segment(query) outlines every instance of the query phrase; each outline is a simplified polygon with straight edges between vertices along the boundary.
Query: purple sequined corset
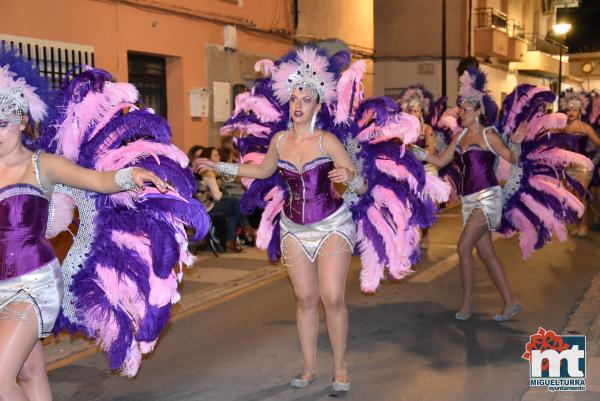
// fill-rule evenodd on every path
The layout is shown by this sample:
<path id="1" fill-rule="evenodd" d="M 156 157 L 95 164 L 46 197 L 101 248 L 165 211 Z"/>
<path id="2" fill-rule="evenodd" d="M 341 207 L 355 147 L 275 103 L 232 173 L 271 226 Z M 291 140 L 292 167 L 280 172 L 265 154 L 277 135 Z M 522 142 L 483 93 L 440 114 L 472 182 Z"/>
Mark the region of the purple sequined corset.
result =
<path id="1" fill-rule="evenodd" d="M 586 155 L 587 136 L 584 134 L 571 134 L 575 137 L 574 141 L 574 145 L 572 149 L 570 149 L 574 152 L 584 155 Z"/>
<path id="2" fill-rule="evenodd" d="M 10 279 L 33 271 L 51 262 L 56 257 L 50 243 L 45 237 L 48 216 L 49 202 L 38 188 L 27 184 L 18 184 L 4 187 L 0 189 L 0 280 Z"/>
<path id="3" fill-rule="evenodd" d="M 281 159 L 278 164 L 278 169 L 287 190 L 284 208 L 285 216 L 295 223 L 300 224 L 311 224 L 322 220 L 337 210 L 342 205 L 343 200 L 336 191 L 328 175 L 329 171 L 335 166 L 329 157 L 319 157 L 304 165 L 301 173 L 293 164 Z"/>
<path id="4" fill-rule="evenodd" d="M 559 148 L 578 153 L 583 155 L 587 155 L 586 153 L 587 137 L 585 134 L 574 133 L 570 134 L 566 133 L 557 133 L 552 136 L 565 142 L 558 146 Z"/>
<path id="5" fill-rule="evenodd" d="M 477 145 L 471 145 L 466 151 L 462 152 L 457 144 L 457 150 L 455 153 L 455 160 L 461 172 L 461 181 L 459 184 L 459 193 L 464 196 L 475 193 L 487 188 L 499 185 L 497 178 L 494 171 L 495 154 L 489 150 L 480 149 Z"/>

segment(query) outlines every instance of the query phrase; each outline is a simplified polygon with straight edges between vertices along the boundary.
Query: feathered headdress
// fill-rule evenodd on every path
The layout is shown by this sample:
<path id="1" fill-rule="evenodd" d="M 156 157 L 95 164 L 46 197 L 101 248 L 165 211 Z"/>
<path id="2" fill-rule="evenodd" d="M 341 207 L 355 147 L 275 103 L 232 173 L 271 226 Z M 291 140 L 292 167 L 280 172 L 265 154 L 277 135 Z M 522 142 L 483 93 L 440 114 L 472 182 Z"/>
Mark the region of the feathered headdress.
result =
<path id="1" fill-rule="evenodd" d="M 403 112 L 408 112 L 413 104 L 418 104 L 421 108 L 424 118 L 429 116 L 431 113 L 431 106 L 433 103 L 433 96 L 424 86 L 419 84 L 415 84 L 410 86 L 403 91 L 398 101 L 399 106 Z"/>
<path id="2" fill-rule="evenodd" d="M 496 118 L 498 111 L 498 107 L 490 93 L 486 89 L 487 78 L 485 73 L 481 70 L 470 65 L 465 72 L 460 78 L 459 95 L 457 100 L 457 104 L 460 105 L 464 102 L 470 102 L 476 107 L 481 107 L 483 116 L 485 116 L 486 124 L 493 124 Z"/>
<path id="3" fill-rule="evenodd" d="M 13 120 L 20 124 L 23 116 L 27 115 L 32 122 L 39 123 L 47 116 L 48 106 L 53 96 L 48 82 L 40 74 L 34 63 L 26 60 L 17 54 L 17 49 L 9 47 L 5 41 L 0 41 L 0 119 Z"/>
<path id="4" fill-rule="evenodd" d="M 559 108 L 561 112 L 565 112 L 572 109 L 576 109 L 580 110 L 582 116 L 584 116 L 588 113 L 591 103 L 590 95 L 582 90 L 575 91 L 571 88 L 570 88 L 562 92 L 559 99 Z"/>
<path id="5" fill-rule="evenodd" d="M 291 52 L 289 57 L 285 57 L 277 64 L 270 63 L 266 61 L 257 63 L 257 66 L 263 70 L 272 74 L 272 85 L 276 98 L 281 106 L 289 102 L 293 89 L 297 88 L 302 91 L 307 90 L 311 92 L 321 103 L 331 104 L 336 98 L 336 72 L 325 54 L 314 47 L 307 46 L 295 51 Z"/>

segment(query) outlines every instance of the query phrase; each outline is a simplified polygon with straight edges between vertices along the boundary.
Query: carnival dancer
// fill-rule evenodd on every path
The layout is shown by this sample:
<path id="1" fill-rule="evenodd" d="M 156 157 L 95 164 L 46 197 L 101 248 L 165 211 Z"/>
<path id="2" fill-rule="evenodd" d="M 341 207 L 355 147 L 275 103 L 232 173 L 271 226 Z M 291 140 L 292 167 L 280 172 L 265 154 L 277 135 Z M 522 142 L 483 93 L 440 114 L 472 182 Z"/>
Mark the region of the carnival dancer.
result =
<path id="1" fill-rule="evenodd" d="M 476 247 L 490 274 L 504 299 L 504 307 L 501 313 L 494 316 L 495 321 L 507 321 L 521 310 L 511 291 L 502 266 L 493 249 L 490 232 L 495 229 L 501 235 L 508 237 L 520 232 L 519 245 L 525 259 L 555 236 L 561 241 L 567 240 L 566 226 L 583 213 L 583 204 L 562 185 L 559 177 L 566 165 L 570 163 L 589 167 L 590 160 L 573 152 L 557 148 L 561 141 L 553 132 L 566 126 L 566 117 L 561 113 L 545 114 L 546 108 L 556 97 L 548 88 L 524 84 L 519 86 L 505 98 L 498 122 L 502 135 L 498 134 L 494 127 L 484 127 L 494 122 L 497 108 L 493 100 L 485 90 L 485 73 L 470 67 L 461 78 L 459 103 L 461 107 L 461 121 L 465 129 L 451 141 L 450 147 L 438 157 L 431 157 L 419 148 L 413 148 L 420 158 L 443 164 L 455 159 L 460 167 L 459 188 L 461 193 L 464 226 L 458 245 L 464 291 L 463 305 L 455 318 L 462 320 L 468 319 L 472 314 L 473 268 L 472 248 Z M 510 163 L 502 189 L 498 185 L 498 177 L 501 169 L 494 166 L 505 161 Z M 497 155 L 502 158 L 496 163 Z M 505 138 L 510 145 L 505 145 Z"/>
<path id="2" fill-rule="evenodd" d="M 46 81 L 40 77 L 33 64 L 22 59 L 13 51 L 6 50 L 3 41 L 0 45 L 0 398 L 13 401 L 28 400 L 50 400 L 51 396 L 40 339 L 50 335 L 59 313 L 63 296 L 63 280 L 59 263 L 49 242 L 45 237 L 50 210 L 50 198 L 54 184 L 62 184 L 95 192 L 109 194 L 124 191 L 138 191 L 147 182 L 154 184 L 160 193 L 168 192 L 168 185 L 151 171 L 136 167 L 103 172 L 85 169 L 60 156 L 45 153 L 37 149 L 35 142 L 26 132 L 33 126 L 41 124 L 50 112 L 52 94 Z"/>
<path id="3" fill-rule="evenodd" d="M 432 115 L 433 101 L 433 95 L 422 85 L 417 84 L 410 86 L 404 90 L 398 100 L 401 110 L 414 116 L 420 121 L 420 133 L 415 145 L 427 150 L 429 154 L 437 155 L 437 143 L 432 126 L 430 124 Z M 421 249 L 429 249 L 428 228 L 424 228 L 421 233 Z M 424 163 L 425 167 L 426 173 L 437 176 L 438 172 L 436 167 L 430 163 Z"/>
<path id="4" fill-rule="evenodd" d="M 289 77 L 289 84 L 279 93 L 281 104 L 289 104 L 291 128 L 274 135 L 264 160 L 259 165 L 216 163 L 205 158 L 196 167 L 216 170 L 224 175 L 266 179 L 277 171 L 287 190 L 280 226 L 281 232 L 281 247 L 285 265 L 297 298 L 297 324 L 304 361 L 304 372 L 290 383 L 295 387 L 305 387 L 316 378 L 316 344 L 319 321 L 319 300 L 323 301 L 334 358 L 333 367 L 333 386 L 336 391 L 348 391 L 350 387 L 345 359 L 348 318 L 344 299 L 345 285 L 351 257 L 356 241 L 356 230 L 349 209 L 334 189 L 333 183 L 347 184 L 352 191 L 363 193 L 367 190 L 363 178 L 358 175 L 343 145 L 333 134 L 317 128 L 315 124 L 323 103 L 328 102 L 335 92 L 331 74 L 318 70 L 314 63 L 299 66 Z"/>
<path id="5" fill-rule="evenodd" d="M 459 188 L 462 203 L 463 227 L 457 247 L 460 260 L 460 270 L 463 287 L 463 302 L 455 317 L 459 320 L 467 320 L 472 316 L 475 266 L 472 252 L 475 247 L 487 268 L 491 278 L 503 297 L 504 306 L 500 314 L 494 315 L 494 320 L 501 321 L 507 320 L 517 314 L 522 308 L 513 295 L 503 267 L 494 250 L 490 232 L 499 227 L 502 214 L 502 191 L 495 174 L 494 167 L 495 159 L 499 156 L 514 164 L 519 160 L 505 144 L 494 127 L 498 108 L 491 96 L 485 90 L 485 76 L 481 71 L 470 67 L 461 78 L 461 84 L 459 92 L 460 117 L 463 130 L 439 156 L 425 153 L 419 148 L 414 148 L 420 158 L 441 168 L 454 161 L 458 163 L 461 174 Z M 525 136 L 525 128 L 524 124 L 512 138 L 514 144 L 520 144 Z"/>
<path id="6" fill-rule="evenodd" d="M 570 150 L 582 155 L 588 156 L 587 148 L 588 142 L 592 142 L 596 147 L 600 147 L 600 138 L 593 128 L 588 122 L 593 107 L 590 95 L 582 91 L 576 91 L 569 89 L 561 93 L 559 101 L 559 109 L 567 115 L 568 121 L 566 126 L 561 132 L 570 137 Z M 593 175 L 593 170 L 577 165 L 573 165 L 568 167 L 565 172 L 569 178 L 574 190 L 580 194 L 584 204 L 587 208 L 588 200 L 587 191 L 589 190 Z M 585 214 L 582 218 L 578 220 L 576 229 L 572 233 L 573 236 L 583 238 L 587 236 L 588 232 L 588 227 L 587 216 Z"/>
<path id="7" fill-rule="evenodd" d="M 592 227 L 593 231 L 600 231 L 600 147 L 596 146 L 590 156 L 594 165 L 594 169 L 590 186 L 591 196 L 591 204 L 594 215 Z M 597 135 L 600 135 L 600 90 L 594 88 L 590 93 L 592 100 L 592 110 L 589 117 L 588 122 L 594 129 Z"/>
<path id="8" fill-rule="evenodd" d="M 260 60 L 255 67 L 267 76 L 257 81 L 253 91 L 237 96 L 235 113 L 220 131 L 224 134 L 240 131 L 239 146 L 242 165 L 218 164 L 205 159 L 195 167 L 217 169 L 222 176 L 233 175 L 251 176 L 253 180 L 243 179 L 248 188 L 242 200 L 242 211 L 247 214 L 256 208 L 264 208 L 257 238 L 257 247 L 268 250 L 269 258 L 275 262 L 282 254 L 297 300 L 297 322 L 304 362 L 304 372 L 290 382 L 293 387 L 306 387 L 315 377 L 319 297 L 324 306 L 333 354 L 333 388 L 338 391 L 350 390 L 345 359 L 348 321 L 344 297 L 346 279 L 351 255 L 355 247 L 362 259 L 361 287 L 364 292 L 375 292 L 389 267 L 389 278 L 399 279 L 410 273 L 419 256 L 419 229 L 428 227 L 435 221 L 435 202 L 446 199 L 450 189 L 436 177 L 426 176 L 423 166 L 410 152 L 404 152 L 404 143 L 413 143 L 418 137 L 419 121 L 413 116 L 399 112 L 397 104 L 390 98 L 363 99 L 361 82 L 366 66 L 363 60 L 350 64 L 350 53 L 343 51 L 330 55 L 319 49 L 309 46 L 294 50 L 278 61 Z M 341 198 L 334 189 L 334 183 L 346 184 L 348 189 Z"/>

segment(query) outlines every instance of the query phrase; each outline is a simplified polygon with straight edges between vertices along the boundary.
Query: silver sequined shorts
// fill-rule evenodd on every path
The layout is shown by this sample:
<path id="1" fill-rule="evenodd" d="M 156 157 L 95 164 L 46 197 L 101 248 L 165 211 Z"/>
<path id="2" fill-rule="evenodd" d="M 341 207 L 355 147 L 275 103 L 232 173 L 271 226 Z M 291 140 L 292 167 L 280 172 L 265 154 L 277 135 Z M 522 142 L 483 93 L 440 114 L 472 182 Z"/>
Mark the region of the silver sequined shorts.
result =
<path id="1" fill-rule="evenodd" d="M 7 308 L 10 304 L 24 302 L 32 304 L 37 317 L 38 329 L 38 337 L 41 338 L 47 337 L 51 332 L 59 313 L 63 296 L 63 278 L 61 273 L 60 264 L 56 258 L 53 261 L 42 267 L 34 271 L 24 275 L 5 280 L 0 281 L 0 318 L 5 318 L 9 319 L 19 317 L 19 312 L 10 312 Z"/>
<path id="2" fill-rule="evenodd" d="M 465 225 L 473 211 L 478 208 L 482 210 L 486 218 L 487 224 L 490 231 L 497 229 L 500 225 L 501 221 L 503 205 L 502 190 L 500 186 L 493 186 L 465 196 L 461 196 L 461 205 L 463 221 L 463 226 Z"/>
<path id="3" fill-rule="evenodd" d="M 311 224 L 304 225 L 295 223 L 286 217 L 284 213 L 281 213 L 280 226 L 281 250 L 285 257 L 283 245 L 285 238 L 291 236 L 298 241 L 307 257 L 314 262 L 319 253 L 319 250 L 329 236 L 335 234 L 346 241 L 352 251 L 355 245 L 357 236 L 356 229 L 351 213 L 346 205 L 342 203 L 342 206 L 329 216 L 322 220 Z"/>

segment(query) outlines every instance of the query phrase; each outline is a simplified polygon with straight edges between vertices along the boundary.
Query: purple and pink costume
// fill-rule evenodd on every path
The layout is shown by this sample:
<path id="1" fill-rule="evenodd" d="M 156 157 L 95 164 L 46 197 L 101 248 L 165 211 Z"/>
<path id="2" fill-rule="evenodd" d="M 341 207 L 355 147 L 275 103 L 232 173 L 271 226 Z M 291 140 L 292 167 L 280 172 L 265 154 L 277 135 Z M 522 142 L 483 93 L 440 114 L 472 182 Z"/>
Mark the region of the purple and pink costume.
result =
<path id="1" fill-rule="evenodd" d="M 290 162 L 280 159 L 278 163 L 278 171 L 285 185 L 286 195 L 280 222 L 280 230 L 282 252 L 285 257 L 284 246 L 284 239 L 290 236 L 296 239 L 310 260 L 315 261 L 320 249 L 330 235 L 337 235 L 344 239 L 352 251 L 356 242 L 356 229 L 350 212 L 327 175 L 334 167 L 333 161 L 326 154 L 322 146 L 322 135 L 319 144 L 323 156 L 314 159 L 304 165 L 300 171 Z M 277 144 L 277 151 L 279 155 L 279 143 L 286 133 L 279 137 Z"/>
<path id="2" fill-rule="evenodd" d="M 10 185 L 0 189 L 0 319 L 24 319 L 25 314 L 11 311 L 6 307 L 15 302 L 26 302 L 32 305 L 37 316 L 39 338 L 48 336 L 53 328 L 61 306 L 63 291 L 63 281 L 59 263 L 49 242 L 45 236 L 49 210 L 49 201 L 44 194 L 38 181 L 39 187 L 27 184 Z M 33 156 L 34 169 L 38 178 L 38 153 Z"/>
<path id="3" fill-rule="evenodd" d="M 489 230 L 494 230 L 499 227 L 501 221 L 503 204 L 502 191 L 494 171 L 494 165 L 497 156 L 488 142 L 486 131 L 490 128 L 485 128 L 482 133 L 488 149 L 484 149 L 476 145 L 471 145 L 466 149 L 460 148 L 460 141 L 467 131 L 466 129 L 460 134 L 457 140 L 454 160 L 457 164 L 461 173 L 461 180 L 458 184 L 458 190 L 461 196 L 461 205 L 464 225 L 473 211 L 478 208 L 482 210 L 486 218 Z"/>

